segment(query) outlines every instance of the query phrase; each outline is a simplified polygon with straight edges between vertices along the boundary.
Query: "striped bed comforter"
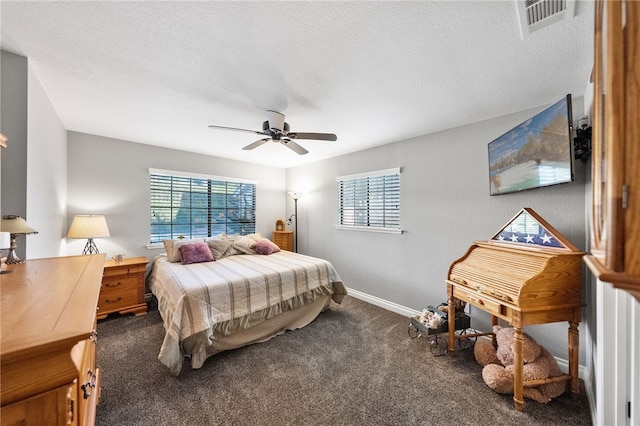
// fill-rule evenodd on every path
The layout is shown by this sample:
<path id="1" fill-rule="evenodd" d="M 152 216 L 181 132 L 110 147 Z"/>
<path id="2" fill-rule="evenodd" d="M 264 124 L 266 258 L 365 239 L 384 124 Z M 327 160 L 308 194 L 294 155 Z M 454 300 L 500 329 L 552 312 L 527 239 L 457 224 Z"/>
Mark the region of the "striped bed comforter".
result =
<path id="1" fill-rule="evenodd" d="M 181 343 L 191 336 L 204 333 L 208 341 L 213 338 L 214 332 L 218 335 L 228 335 L 274 317 L 283 312 L 296 309 L 323 296 L 330 295 L 335 302 L 340 303 L 346 290 L 332 264 L 328 261 L 287 251 L 282 251 L 269 255 L 234 255 L 216 261 L 186 265 L 170 263 L 163 254 L 154 260 L 148 283 L 158 302 L 158 307 L 163 319 L 166 332 L 159 358 L 175 375 L 179 373 L 185 355 L 181 349 Z"/>

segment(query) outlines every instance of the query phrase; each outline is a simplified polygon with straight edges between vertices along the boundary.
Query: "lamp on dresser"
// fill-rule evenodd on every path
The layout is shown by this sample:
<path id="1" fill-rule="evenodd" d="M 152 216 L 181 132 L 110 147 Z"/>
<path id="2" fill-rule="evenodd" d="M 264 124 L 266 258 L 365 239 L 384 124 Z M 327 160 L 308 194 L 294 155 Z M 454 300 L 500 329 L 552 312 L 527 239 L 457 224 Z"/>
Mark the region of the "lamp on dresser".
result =
<path id="1" fill-rule="evenodd" d="M 0 225 L 0 232 L 8 232 L 10 235 L 10 249 L 6 261 L 7 264 L 12 264 L 21 263 L 25 260 L 20 259 L 15 253 L 16 245 L 16 237 L 21 234 L 27 235 L 30 234 L 37 234 L 38 232 L 27 224 L 27 223 L 24 219 L 17 215 L 4 215 Z"/>
<path id="2" fill-rule="evenodd" d="M 109 237 L 110 234 L 105 217 L 102 215 L 75 215 L 67 236 L 68 238 L 81 239 L 87 239 L 87 242 L 82 253 L 83 255 L 90 254 L 95 254 L 99 253 L 98 249 L 93 240 L 95 238 Z"/>

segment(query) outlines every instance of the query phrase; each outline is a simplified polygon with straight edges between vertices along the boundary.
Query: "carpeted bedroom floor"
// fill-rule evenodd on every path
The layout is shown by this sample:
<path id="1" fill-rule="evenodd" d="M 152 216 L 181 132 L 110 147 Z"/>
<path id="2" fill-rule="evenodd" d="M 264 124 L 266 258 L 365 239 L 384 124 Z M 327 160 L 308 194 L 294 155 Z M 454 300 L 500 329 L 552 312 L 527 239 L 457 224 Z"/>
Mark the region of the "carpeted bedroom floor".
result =
<path id="1" fill-rule="evenodd" d="M 102 389 L 96 425 L 446 425 L 590 425 L 591 416 L 586 395 L 573 396 L 567 393 L 545 405 L 526 400 L 523 412 L 513 410 L 512 396 L 494 393 L 481 380 L 481 367 L 474 361 L 472 350 L 458 351 L 456 357 L 434 357 L 429 350 L 426 338 L 411 339 L 408 335 L 409 319 L 347 295 L 341 306 L 334 303 L 311 324 L 303 329 L 288 332 L 269 341 L 213 356 L 198 370 L 191 370 L 186 361 L 180 375 L 174 378 L 157 359 L 164 333 L 159 313 L 154 308 L 145 316 L 111 316 L 98 323 L 98 364 L 102 374 Z"/>

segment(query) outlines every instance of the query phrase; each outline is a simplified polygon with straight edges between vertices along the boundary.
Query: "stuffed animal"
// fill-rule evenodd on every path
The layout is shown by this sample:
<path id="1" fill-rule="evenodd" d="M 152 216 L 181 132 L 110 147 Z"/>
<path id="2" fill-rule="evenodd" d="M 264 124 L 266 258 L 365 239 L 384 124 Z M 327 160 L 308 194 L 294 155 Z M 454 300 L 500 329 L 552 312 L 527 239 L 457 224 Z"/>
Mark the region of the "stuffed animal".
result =
<path id="1" fill-rule="evenodd" d="M 464 310 L 467 303 L 463 301 L 458 299 L 454 299 L 454 306 L 455 318 L 460 318 L 465 316 L 466 314 Z M 436 309 L 447 314 L 448 316 L 448 303 L 446 302 L 442 302 Z"/>
<path id="2" fill-rule="evenodd" d="M 511 327 L 502 327 L 498 325 L 492 327 L 496 337 L 497 349 L 489 340 L 478 340 L 474 346 L 474 353 L 476 361 L 483 366 L 482 375 L 484 381 L 490 388 L 499 393 L 513 393 L 514 389 L 513 382 L 513 367 L 514 360 L 513 345 L 515 330 Z M 523 359 L 523 382 L 559 376 L 563 374 L 553 356 L 530 336 L 523 333 L 522 355 Z M 566 381 L 559 381 L 531 387 L 524 387 L 523 396 L 544 404 L 565 392 L 566 386 Z"/>
<path id="3" fill-rule="evenodd" d="M 417 317 L 418 321 L 425 325 L 425 326 L 429 328 L 434 329 L 438 328 L 442 321 L 442 317 L 438 314 L 424 308 L 422 314 Z"/>

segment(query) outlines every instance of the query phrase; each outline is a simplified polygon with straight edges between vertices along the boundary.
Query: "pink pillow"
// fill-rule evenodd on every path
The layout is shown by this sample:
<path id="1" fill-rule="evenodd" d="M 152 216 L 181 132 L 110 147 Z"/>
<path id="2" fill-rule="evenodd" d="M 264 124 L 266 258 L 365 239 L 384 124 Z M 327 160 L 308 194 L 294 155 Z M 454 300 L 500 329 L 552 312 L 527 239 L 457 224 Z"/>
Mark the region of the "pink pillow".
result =
<path id="1" fill-rule="evenodd" d="M 214 259 L 209 248 L 208 244 L 204 242 L 199 242 L 195 243 L 189 243 L 181 245 L 178 248 L 181 254 L 182 260 L 183 265 L 196 263 L 207 262 L 213 261 Z"/>
<path id="2" fill-rule="evenodd" d="M 280 248 L 273 242 L 266 238 L 262 238 L 251 247 L 256 253 L 265 255 L 269 255 L 280 251 Z"/>

